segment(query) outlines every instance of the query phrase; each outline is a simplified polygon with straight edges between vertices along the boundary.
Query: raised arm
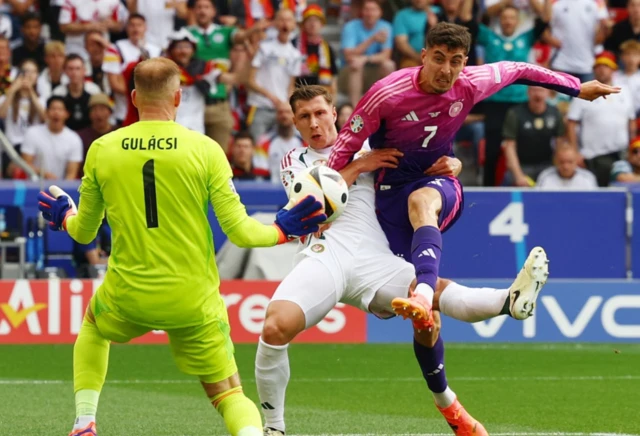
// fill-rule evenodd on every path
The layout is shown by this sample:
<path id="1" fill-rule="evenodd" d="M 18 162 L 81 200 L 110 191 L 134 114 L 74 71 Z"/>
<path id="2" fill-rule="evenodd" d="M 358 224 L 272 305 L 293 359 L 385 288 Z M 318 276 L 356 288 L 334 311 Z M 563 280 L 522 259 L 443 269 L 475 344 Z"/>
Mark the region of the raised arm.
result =
<path id="1" fill-rule="evenodd" d="M 471 82 L 475 85 L 477 90 L 473 103 L 477 103 L 511 84 L 519 84 L 544 87 L 570 96 L 590 101 L 603 96 L 620 92 L 620 88 L 603 84 L 595 80 L 581 84 L 579 79 L 564 73 L 556 72 L 533 64 L 518 62 L 499 62 L 476 67 L 469 67 L 465 69 Z M 488 70 L 489 74 L 473 74 L 483 69 Z"/>

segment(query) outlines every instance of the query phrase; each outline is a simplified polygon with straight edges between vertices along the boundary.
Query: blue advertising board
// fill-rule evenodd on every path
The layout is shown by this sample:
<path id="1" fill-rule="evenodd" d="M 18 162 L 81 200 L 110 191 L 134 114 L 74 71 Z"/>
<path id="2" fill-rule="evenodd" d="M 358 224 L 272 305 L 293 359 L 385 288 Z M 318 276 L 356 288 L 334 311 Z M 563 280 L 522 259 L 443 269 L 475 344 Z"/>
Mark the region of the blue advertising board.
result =
<path id="1" fill-rule="evenodd" d="M 632 222 L 631 226 L 632 228 L 631 247 L 630 251 L 631 255 L 632 277 L 640 279 L 640 188 L 639 190 L 632 192 L 632 197 L 633 211 L 630 218 Z"/>
<path id="2" fill-rule="evenodd" d="M 627 278 L 627 235 L 625 221 L 627 194 L 623 189 L 585 192 L 555 192 L 531 190 L 527 191 L 504 189 L 489 190 L 467 189 L 465 193 L 465 209 L 461 218 L 443 237 L 443 252 L 440 272 L 442 276 L 458 278 L 510 278 L 522 266 L 529 250 L 535 246 L 543 246 L 552 260 L 551 273 L 554 278 Z"/>
<path id="3" fill-rule="evenodd" d="M 626 278 L 629 265 L 627 257 L 630 243 L 633 250 L 631 258 L 635 277 L 640 278 L 640 219 L 635 219 L 633 241 L 628 238 L 626 221 L 628 194 L 624 189 L 604 190 L 585 192 L 553 192 L 532 190 L 486 189 L 469 188 L 465 192 L 466 203 L 462 217 L 444 236 L 443 256 L 440 272 L 442 276 L 454 278 L 511 278 L 521 266 L 529 250 L 537 245 L 544 246 L 551 260 L 551 278 Z M 257 212 L 274 212 L 287 202 L 281 186 L 250 182 L 237 184 L 237 189 L 250 214 Z M 0 205 L 14 205 L 22 208 L 25 219 L 37 216 L 36 195 L 40 187 L 38 183 L 22 182 L 0 182 Z M 65 233 L 47 231 L 47 252 L 69 254 L 73 244 Z M 211 209 L 209 216 L 217 249 L 226 241 Z M 78 201 L 77 182 L 59 182 L 60 186 Z M 640 191 L 633 194 L 635 217 L 640 217 Z"/>
<path id="4" fill-rule="evenodd" d="M 505 315 L 485 321 L 470 324 L 442 316 L 442 337 L 445 341 L 456 342 L 640 342 L 640 281 L 613 280 L 609 281 L 601 280 L 576 281 L 550 280 L 540 294 L 534 316 L 524 321 L 517 321 Z M 412 342 L 412 328 L 410 322 L 397 318 L 389 320 L 381 320 L 370 314 L 367 320 L 367 343 Z M 507 281 L 493 281 L 461 280 L 460 283 L 469 286 L 507 288 L 511 283 Z"/>

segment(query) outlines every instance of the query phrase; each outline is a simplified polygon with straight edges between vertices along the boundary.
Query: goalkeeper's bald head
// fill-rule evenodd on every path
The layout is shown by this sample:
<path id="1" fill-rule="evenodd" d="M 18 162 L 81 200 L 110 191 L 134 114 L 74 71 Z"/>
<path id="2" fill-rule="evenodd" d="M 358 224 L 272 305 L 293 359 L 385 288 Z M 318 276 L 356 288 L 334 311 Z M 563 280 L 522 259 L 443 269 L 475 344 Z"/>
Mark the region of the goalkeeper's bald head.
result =
<path id="1" fill-rule="evenodd" d="M 133 102 L 140 114 L 140 119 L 143 119 L 145 113 L 156 113 L 160 111 L 167 111 L 173 114 L 172 120 L 175 118 L 175 113 L 180 103 L 181 96 L 180 81 L 180 70 L 176 63 L 166 58 L 153 58 L 141 62 L 134 68 L 134 89 L 132 92 L 132 98 Z"/>

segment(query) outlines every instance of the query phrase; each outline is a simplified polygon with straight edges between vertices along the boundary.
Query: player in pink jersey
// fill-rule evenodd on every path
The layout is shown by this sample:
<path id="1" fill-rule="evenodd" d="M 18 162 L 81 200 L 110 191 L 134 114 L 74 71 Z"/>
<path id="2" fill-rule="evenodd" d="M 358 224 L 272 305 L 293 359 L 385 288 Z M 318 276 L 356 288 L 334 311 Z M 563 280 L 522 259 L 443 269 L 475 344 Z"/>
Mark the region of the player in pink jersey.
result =
<path id="1" fill-rule="evenodd" d="M 452 156 L 454 137 L 475 104 L 511 84 L 524 84 L 546 87 L 571 96 L 589 100 L 620 92 L 620 89 L 594 81 L 581 84 L 576 78 L 527 63 L 501 62 L 474 67 L 465 67 L 472 38 L 465 27 L 442 22 L 430 29 L 427 35 L 427 48 L 422 50 L 423 66 L 402 69 L 377 82 L 363 97 L 355 109 L 348 123 L 341 131 L 328 162 L 329 167 L 340 170 L 346 166 L 368 137 L 371 148 L 395 148 L 405 153 L 397 168 L 380 170 L 376 180 L 376 203 L 379 220 L 394 253 L 412 262 L 415 266 L 418 285 L 411 297 L 394 299 L 394 307 L 397 313 L 412 319 L 417 329 L 428 329 L 433 323 L 431 309 L 441 254 L 442 238 L 441 233 L 451 227 L 460 216 L 463 208 L 463 190 L 457 178 L 449 176 L 427 176 L 423 173 L 444 156 Z M 444 346 L 440 337 L 433 348 L 427 348 L 414 341 L 414 350 L 430 389 L 435 393 L 447 391 L 447 382 L 443 368 Z M 536 296 L 528 292 L 529 301 L 517 302 L 522 311 L 533 311 Z"/>

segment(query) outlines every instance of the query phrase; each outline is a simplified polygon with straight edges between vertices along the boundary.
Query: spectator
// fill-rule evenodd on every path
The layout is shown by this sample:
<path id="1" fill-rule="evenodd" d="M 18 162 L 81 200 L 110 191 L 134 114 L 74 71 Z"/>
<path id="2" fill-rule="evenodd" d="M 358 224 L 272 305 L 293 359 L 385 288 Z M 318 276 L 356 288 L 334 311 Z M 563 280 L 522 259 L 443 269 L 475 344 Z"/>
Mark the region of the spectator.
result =
<path id="1" fill-rule="evenodd" d="M 259 138 L 276 124 L 276 109 L 280 103 L 286 103 L 294 88 L 296 78 L 300 75 L 302 58 L 300 53 L 288 39 L 295 26 L 295 20 L 293 12 L 288 9 L 281 9 L 276 15 L 274 24 L 278 31 L 278 39 L 263 41 L 260 45 L 258 52 L 253 59 L 248 81 L 249 94 L 248 101 L 252 109 L 247 121 L 250 131 L 254 138 Z"/>
<path id="2" fill-rule="evenodd" d="M 539 87 L 529 87 L 528 92 L 529 101 L 511 108 L 507 114 L 503 130 L 503 147 L 506 159 L 507 167 L 510 171 L 514 186 L 527 187 L 532 185 L 542 171 L 552 165 L 553 149 L 556 139 L 566 134 L 562 116 L 557 108 L 546 104 L 546 100 L 549 96 L 549 90 Z"/>
<path id="3" fill-rule="evenodd" d="M 187 15 L 187 4 L 186 0 L 162 0 L 160 7 L 157 0 L 127 0 L 128 9 L 131 14 L 140 14 L 146 18 L 148 26 L 147 33 L 147 39 L 149 43 L 154 45 L 163 49 L 167 48 L 170 41 L 169 38 L 174 28 L 174 22 L 176 18 L 185 19 Z"/>
<path id="4" fill-rule="evenodd" d="M 477 38 L 477 43 L 485 48 L 485 62 L 490 63 L 502 61 L 527 62 L 533 46 L 537 40 L 547 28 L 552 6 L 551 0 L 545 0 L 544 4 L 543 15 L 537 20 L 534 28 L 521 34 L 515 34 L 518 27 L 519 11 L 514 6 L 503 7 L 500 16 L 501 33 L 497 33 L 483 24 L 477 24 L 472 18 L 472 0 L 465 0 L 464 7 L 460 15 L 461 19 L 470 30 L 471 34 Z M 525 103 L 527 99 L 527 88 L 523 85 L 512 85 L 504 88 L 484 101 L 482 105 L 484 112 L 484 124 L 486 144 L 485 153 L 484 178 L 484 186 L 495 186 L 497 164 L 502 151 L 502 133 L 506 115 L 508 110 L 515 105 Z"/>
<path id="5" fill-rule="evenodd" d="M 121 124 L 127 114 L 127 110 L 129 95 L 125 92 L 119 92 L 124 90 L 122 75 L 124 68 L 131 63 L 138 60 L 143 54 L 147 58 L 160 57 L 161 51 L 160 47 L 147 42 L 145 38 L 147 27 L 145 17 L 139 14 L 131 14 L 127 20 L 126 29 L 127 39 L 123 39 L 110 46 L 107 50 L 103 67 L 104 72 L 107 73 L 109 83 L 113 90 L 115 95 L 115 102 L 114 115 L 118 124 Z"/>
<path id="6" fill-rule="evenodd" d="M 351 104 L 355 106 L 362 96 L 363 86 L 381 79 L 395 70 L 395 64 L 391 58 L 393 45 L 393 31 L 390 23 L 381 19 L 382 9 L 379 0 L 365 0 L 362 9 L 362 19 L 350 20 L 342 30 L 341 47 L 343 54 L 345 68 L 340 73 L 348 76 L 348 94 Z"/>
<path id="7" fill-rule="evenodd" d="M 4 37 L 0 36 L 0 96 L 4 95 L 17 75 L 18 70 L 11 65 L 11 53 L 9 40 Z"/>
<path id="8" fill-rule="evenodd" d="M 140 58 L 135 61 L 128 64 L 124 68 L 121 79 L 121 83 L 125 90 L 123 94 L 127 97 L 127 109 L 125 118 L 122 123 L 122 127 L 127 126 L 139 121 L 139 115 L 137 109 L 133 104 L 131 93 L 135 86 L 134 81 L 134 71 L 137 65 L 148 58 L 148 52 L 142 49 Z"/>
<path id="9" fill-rule="evenodd" d="M 5 15 L 4 13 L 0 13 L 0 36 L 5 38 L 9 40 L 13 40 L 13 24 L 11 16 Z"/>
<path id="10" fill-rule="evenodd" d="M 196 0 L 194 7 L 195 20 L 197 24 L 188 28 L 196 39 L 196 52 L 195 57 L 203 61 L 214 61 L 221 66 L 230 63 L 230 52 L 234 43 L 244 42 L 246 33 L 229 26 L 219 26 L 214 24 L 214 19 L 216 15 L 216 9 L 211 0 Z M 211 88 L 207 101 L 205 112 L 205 127 L 206 135 L 218 142 L 224 151 L 227 151 L 234 121 L 229 104 L 227 88 L 222 82 Z"/>
<path id="11" fill-rule="evenodd" d="M 84 49 L 84 34 L 91 30 L 96 30 L 103 33 L 104 38 L 109 38 L 109 32 L 121 32 L 128 16 L 128 12 L 125 6 L 118 0 L 66 0 L 61 10 L 59 19 L 60 29 L 66 36 L 65 43 L 68 54 L 78 54 L 86 56 Z"/>
<path id="12" fill-rule="evenodd" d="M 623 64 L 624 70 L 614 72 L 613 79 L 613 84 L 627 90 L 633 96 L 634 108 L 637 115 L 640 111 L 640 42 L 635 40 L 629 40 L 620 45 L 621 54 L 620 59 Z"/>
<path id="13" fill-rule="evenodd" d="M 575 98 L 571 103 L 568 115 L 568 138 L 577 149 L 578 143 L 578 135 L 577 128 L 580 124 L 580 137 L 581 151 L 588 169 L 594 173 L 598 181 L 599 186 L 607 186 L 609 181 L 611 168 L 614 162 L 620 159 L 620 152 L 626 148 L 629 143 L 629 139 L 636 136 L 635 112 L 633 106 L 633 97 L 628 90 L 623 89 L 621 93 L 609 96 L 605 99 L 598 99 L 591 102 Z M 613 73 L 617 68 L 614 54 L 606 51 L 597 56 L 594 66 L 594 72 L 596 79 L 605 84 L 611 85 Z"/>
<path id="14" fill-rule="evenodd" d="M 111 96 L 111 88 L 108 76 L 107 76 L 103 70 L 103 66 L 105 58 L 105 50 L 109 45 L 108 41 L 104 38 L 100 32 L 94 31 L 90 31 L 85 34 L 85 49 L 88 54 L 88 60 L 85 64 L 86 72 L 86 76 L 85 80 L 94 83 L 100 88 L 101 92 Z"/>
<path id="15" fill-rule="evenodd" d="M 253 165 L 254 143 L 253 137 L 249 132 L 243 131 L 235 135 L 231 155 L 231 166 L 234 180 L 249 180 L 262 181 L 269 180 L 269 173 L 266 169 L 255 168 Z"/>
<path id="16" fill-rule="evenodd" d="M 421 52 L 425 45 L 426 33 L 429 27 L 435 25 L 438 20 L 436 16 L 431 10 L 429 6 L 430 0 L 411 0 L 411 6 L 403 8 L 395 16 L 393 22 L 393 31 L 395 46 L 400 55 L 399 68 L 402 68 L 422 65 Z"/>
<path id="17" fill-rule="evenodd" d="M 83 143 L 83 162 L 86 157 L 89 148 L 94 141 L 106 134 L 115 130 L 115 126 L 111 122 L 111 118 L 113 110 L 113 105 L 107 94 L 99 93 L 91 96 L 88 103 L 89 111 L 89 117 L 91 125 L 77 132 Z"/>
<path id="18" fill-rule="evenodd" d="M 41 36 L 42 24 L 40 16 L 36 14 L 30 13 L 23 16 L 21 30 L 22 36 L 12 51 L 12 60 L 14 66 L 21 65 L 24 60 L 29 59 L 36 61 L 39 71 L 43 71 L 46 66 L 45 61 L 45 44 Z"/>
<path id="19" fill-rule="evenodd" d="M 37 91 L 40 97 L 43 101 L 47 101 L 55 88 L 61 85 L 67 85 L 69 81 L 68 77 L 64 74 L 65 52 L 65 48 L 64 44 L 58 41 L 51 41 L 45 45 L 45 63 L 47 67 L 41 72 L 37 82 Z"/>
<path id="20" fill-rule="evenodd" d="M 194 58 L 196 47 L 196 38 L 185 29 L 171 35 L 168 50 L 169 58 L 178 64 L 182 72 L 181 78 L 182 98 L 176 117 L 176 121 L 186 127 L 204 134 L 205 130 L 205 113 L 206 97 L 210 94 L 210 89 L 220 83 L 231 85 L 236 81 L 234 73 L 224 72 L 226 66 L 221 69 L 213 60 L 207 62 Z"/>
<path id="21" fill-rule="evenodd" d="M 350 117 L 353 112 L 354 108 L 351 104 L 347 103 L 340 106 L 337 111 L 336 127 L 339 132 L 345 124 L 346 124 Z"/>
<path id="22" fill-rule="evenodd" d="M 246 42 L 241 43 L 235 43 L 231 51 L 231 72 L 236 74 L 236 83 L 229 91 L 229 102 L 234 122 L 232 130 L 235 134 L 242 130 L 246 130 L 246 117 L 250 109 L 248 105 L 248 91 L 246 85 L 248 79 L 249 69 L 245 66 L 250 65 L 251 59 L 247 46 L 250 45 Z"/>
<path id="23" fill-rule="evenodd" d="M 261 21 L 270 21 L 274 20 L 277 12 L 280 9 L 279 0 L 261 0 L 257 1 L 237 0 L 230 0 L 230 15 L 237 18 L 237 24 L 242 27 L 246 28 L 250 28 Z"/>
<path id="24" fill-rule="evenodd" d="M 45 111 L 38 97 L 35 87 L 38 76 L 38 69 L 36 63 L 32 60 L 25 60 L 20 67 L 20 73 L 5 94 L 0 97 L 0 116 L 5 122 L 4 132 L 8 140 L 19 154 L 27 128 L 42 123 L 45 118 Z M 13 170 L 10 166 L 7 154 L 2 152 L 2 175 L 11 178 Z"/>
<path id="25" fill-rule="evenodd" d="M 469 21 L 475 21 L 474 17 L 478 15 L 478 10 L 477 2 L 473 0 L 441 0 L 441 8 L 436 15 L 438 22 L 446 22 L 466 26 Z M 470 49 L 468 56 L 467 65 L 478 65 L 478 60 L 476 44 L 477 44 L 476 39 L 472 34 L 472 39 Z M 468 16 L 463 19 L 460 15 L 464 8 L 468 8 L 469 12 Z M 424 30 L 428 32 L 428 28 Z"/>
<path id="26" fill-rule="evenodd" d="M 81 278 L 96 278 L 100 276 L 98 270 L 106 268 L 111 250 L 111 230 L 105 218 L 97 232 L 97 238 L 89 244 L 80 244 L 74 240 L 72 253 L 74 265 L 76 269 L 76 277 Z"/>
<path id="27" fill-rule="evenodd" d="M 534 28 L 536 17 L 543 15 L 544 4 L 542 0 L 485 0 L 484 5 L 486 12 L 490 19 L 489 25 L 494 32 L 498 33 L 502 30 L 500 24 L 502 11 L 508 8 L 514 8 L 518 17 L 518 25 L 515 31 L 515 35 L 526 32 Z"/>
<path id="28" fill-rule="evenodd" d="M 69 85 L 60 85 L 54 89 L 53 95 L 62 97 L 67 109 L 69 115 L 66 120 L 67 125 L 71 130 L 76 131 L 80 130 L 90 125 L 89 112 L 89 101 L 91 96 L 101 92 L 100 88 L 94 83 L 85 81 L 86 72 L 84 60 L 78 54 L 70 54 L 65 61 L 65 73 L 69 79 Z"/>
<path id="29" fill-rule="evenodd" d="M 230 15 L 230 1 L 224 0 L 213 0 L 213 3 L 216 10 L 216 16 L 214 20 L 215 23 L 225 26 L 234 26 L 238 24 L 238 19 L 236 16 Z M 186 20 L 189 26 L 196 23 L 194 11 L 196 0 L 187 0 L 187 7 L 188 11 Z M 242 7 L 245 5 L 237 5 Z"/>
<path id="30" fill-rule="evenodd" d="M 280 165 L 285 155 L 291 150 L 297 148 L 302 147 L 304 143 L 294 126 L 293 121 L 294 116 L 290 105 L 286 103 L 282 103 L 278 105 L 277 111 L 276 126 L 263 138 L 259 142 L 253 160 L 255 167 L 264 169 L 271 174 L 271 182 L 275 184 L 280 184 Z"/>
<path id="31" fill-rule="evenodd" d="M 627 7 L 628 13 L 628 17 L 614 25 L 610 34 L 605 42 L 605 49 L 620 55 L 621 46 L 625 41 L 632 40 L 640 40 L 640 0 L 628 0 Z"/>
<path id="32" fill-rule="evenodd" d="M 559 142 L 555 151 L 554 162 L 555 166 L 549 168 L 543 171 L 539 176 L 537 180 L 537 188 L 550 190 L 567 189 L 585 190 L 598 189 L 598 184 L 596 178 L 591 172 L 578 166 L 580 155 L 577 149 L 572 145 L 566 142 Z"/>
<path id="33" fill-rule="evenodd" d="M 632 183 L 640 183 L 640 137 L 636 137 L 629 145 L 627 160 L 620 160 L 614 163 L 611 172 L 611 182 Z"/>
<path id="34" fill-rule="evenodd" d="M 78 178 L 78 173 L 83 156 L 83 149 L 82 142 L 78 134 L 64 125 L 69 116 L 64 99 L 59 96 L 53 96 L 48 99 L 46 113 L 47 123 L 31 127 L 27 130 L 21 150 L 22 157 L 38 174 L 42 174 L 45 179 L 63 179 L 72 180 Z"/>
<path id="35" fill-rule="evenodd" d="M 296 84 L 315 85 L 321 85 L 328 89 L 335 97 L 337 94 L 337 60 L 334 52 L 330 45 L 322 36 L 322 31 L 323 27 L 326 23 L 326 18 L 322 9 L 318 5 L 314 4 L 306 8 L 303 13 L 302 30 L 299 37 L 295 38 L 293 43 L 302 55 L 303 59 L 301 66 L 301 75 L 297 79 Z"/>
<path id="36" fill-rule="evenodd" d="M 608 13 L 604 0 L 558 0 L 553 3 L 551 24 L 551 37 L 549 42 L 555 50 L 551 63 L 552 69 L 570 74 L 585 82 L 593 79 L 592 67 L 594 60 L 596 46 L 602 43 L 606 37 Z"/>

